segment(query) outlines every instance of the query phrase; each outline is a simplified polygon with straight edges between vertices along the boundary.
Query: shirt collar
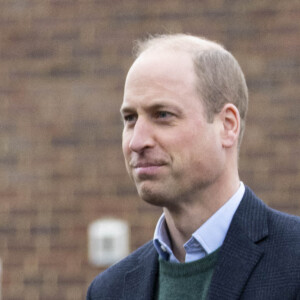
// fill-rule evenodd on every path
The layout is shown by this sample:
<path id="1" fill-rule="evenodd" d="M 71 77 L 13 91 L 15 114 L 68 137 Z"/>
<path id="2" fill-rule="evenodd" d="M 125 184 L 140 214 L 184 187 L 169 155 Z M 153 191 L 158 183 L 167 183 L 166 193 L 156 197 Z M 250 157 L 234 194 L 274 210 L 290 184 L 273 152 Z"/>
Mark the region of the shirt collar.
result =
<path id="1" fill-rule="evenodd" d="M 199 228 L 192 234 L 192 236 L 184 245 L 186 252 L 186 262 L 197 260 L 215 251 L 222 245 L 228 230 L 234 214 L 238 207 L 244 195 L 245 189 L 243 182 L 241 182 L 239 188 L 235 194 Z M 164 259 L 173 262 L 178 262 L 172 251 L 168 232 L 164 214 L 162 214 L 156 226 L 154 234 L 154 245 L 159 255 Z"/>

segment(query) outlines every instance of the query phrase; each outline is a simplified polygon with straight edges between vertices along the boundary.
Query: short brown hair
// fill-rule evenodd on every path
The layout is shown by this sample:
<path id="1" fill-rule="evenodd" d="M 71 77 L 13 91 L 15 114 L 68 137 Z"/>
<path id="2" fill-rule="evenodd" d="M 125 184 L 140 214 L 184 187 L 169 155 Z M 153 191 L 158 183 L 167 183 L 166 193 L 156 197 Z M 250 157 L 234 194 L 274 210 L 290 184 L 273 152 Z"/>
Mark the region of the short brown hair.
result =
<path id="1" fill-rule="evenodd" d="M 219 113 L 227 102 L 235 105 L 240 113 L 241 125 L 239 139 L 239 146 L 244 133 L 246 116 L 248 105 L 248 91 L 244 75 L 237 61 L 230 52 L 229 52 L 221 45 L 203 38 L 185 34 L 170 34 L 168 35 L 159 35 L 151 36 L 147 39 L 142 41 L 138 41 L 134 49 L 136 57 L 148 50 L 168 47 L 174 50 L 179 50 L 184 51 L 190 54 L 194 63 L 196 75 L 198 79 L 197 90 L 204 104 L 208 121 L 212 122 L 215 114 Z"/>

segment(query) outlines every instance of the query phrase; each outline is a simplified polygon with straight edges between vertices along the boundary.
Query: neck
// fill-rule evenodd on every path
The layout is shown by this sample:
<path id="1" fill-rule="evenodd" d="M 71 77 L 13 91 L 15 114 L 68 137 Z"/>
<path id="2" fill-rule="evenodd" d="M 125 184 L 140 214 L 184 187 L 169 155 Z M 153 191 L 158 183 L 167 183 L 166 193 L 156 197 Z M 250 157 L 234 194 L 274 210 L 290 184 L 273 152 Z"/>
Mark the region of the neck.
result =
<path id="1" fill-rule="evenodd" d="M 235 177 L 227 181 L 226 185 L 222 185 L 218 182 L 208 186 L 200 191 L 193 197 L 195 201 L 180 201 L 176 207 L 165 207 L 164 211 L 170 235 L 170 239 L 172 244 L 173 253 L 181 263 L 185 261 L 185 251 L 183 246 L 187 240 L 189 240 L 193 233 L 204 223 L 221 207 L 227 202 L 238 189 L 240 181 L 237 173 Z"/>

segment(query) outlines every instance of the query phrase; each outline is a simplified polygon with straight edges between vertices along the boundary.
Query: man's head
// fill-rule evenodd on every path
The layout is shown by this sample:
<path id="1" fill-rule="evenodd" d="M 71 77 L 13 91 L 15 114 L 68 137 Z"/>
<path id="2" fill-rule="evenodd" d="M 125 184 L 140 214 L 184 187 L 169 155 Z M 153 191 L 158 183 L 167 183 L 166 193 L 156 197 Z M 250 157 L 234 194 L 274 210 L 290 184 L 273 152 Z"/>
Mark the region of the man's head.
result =
<path id="1" fill-rule="evenodd" d="M 201 38 L 189 35 L 181 34 L 173 35 L 157 35 L 146 40 L 137 42 L 134 51 L 137 58 L 144 52 L 152 50 L 167 49 L 179 50 L 187 53 L 193 61 L 195 74 L 197 75 L 196 88 L 199 94 L 199 99 L 203 102 L 208 122 L 212 122 L 215 114 L 220 112 L 225 103 L 233 103 L 237 108 L 239 112 L 241 120 L 241 125 L 239 139 L 239 146 L 241 143 L 245 128 L 245 122 L 248 105 L 248 91 L 244 75 L 237 61 L 224 47 L 217 43 Z"/>
<path id="2" fill-rule="evenodd" d="M 202 190 L 213 185 L 221 187 L 224 181 L 229 180 L 233 171 L 237 167 L 234 162 L 237 157 L 238 141 L 241 124 L 240 114 L 245 115 L 246 109 L 241 105 L 237 95 L 243 87 L 247 99 L 247 91 L 243 76 L 235 60 L 220 46 L 215 43 L 189 36 L 177 35 L 157 37 L 142 44 L 139 48 L 138 56 L 127 75 L 121 112 L 124 120 L 123 141 L 122 146 L 128 172 L 136 185 L 140 196 L 145 200 L 157 205 L 166 206 L 175 205 L 183 200 L 190 201 Z M 232 69 L 243 78 L 233 80 Z M 230 63 L 226 60 L 230 60 L 233 65 L 226 68 Z M 238 88 L 229 86 L 232 84 L 238 85 Z M 206 70 L 212 67 L 216 70 Z M 239 109 L 245 110 L 239 114 Z M 229 100 L 234 96 L 234 100 Z"/>

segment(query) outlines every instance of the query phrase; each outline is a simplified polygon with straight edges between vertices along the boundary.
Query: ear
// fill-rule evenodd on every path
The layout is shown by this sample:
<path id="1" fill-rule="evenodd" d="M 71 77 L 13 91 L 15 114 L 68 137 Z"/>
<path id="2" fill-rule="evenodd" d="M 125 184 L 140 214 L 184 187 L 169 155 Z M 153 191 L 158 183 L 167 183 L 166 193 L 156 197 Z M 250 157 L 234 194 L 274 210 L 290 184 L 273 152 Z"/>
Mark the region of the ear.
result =
<path id="1" fill-rule="evenodd" d="M 239 112 L 237 108 L 234 104 L 230 103 L 226 103 L 223 108 L 219 114 L 222 124 L 222 134 L 221 132 L 222 146 L 225 148 L 229 148 L 233 146 L 238 143 L 239 134 L 240 130 L 240 116 Z"/>

